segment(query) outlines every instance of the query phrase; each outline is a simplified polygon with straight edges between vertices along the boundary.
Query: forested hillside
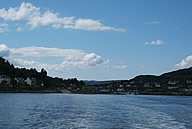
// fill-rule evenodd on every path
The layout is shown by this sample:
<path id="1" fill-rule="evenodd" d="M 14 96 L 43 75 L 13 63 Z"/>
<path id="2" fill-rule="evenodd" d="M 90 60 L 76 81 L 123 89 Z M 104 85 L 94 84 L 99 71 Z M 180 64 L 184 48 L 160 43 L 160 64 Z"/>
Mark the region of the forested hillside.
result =
<path id="1" fill-rule="evenodd" d="M 0 57 L 0 84 L 1 88 L 6 88 L 4 87 L 13 88 L 32 88 L 30 89 L 34 88 L 39 89 L 37 88 L 44 89 L 53 89 L 57 88 L 68 89 L 80 89 L 85 85 L 83 81 L 79 81 L 75 78 L 69 79 L 55 78 L 48 76 L 47 77 L 47 72 L 43 67 L 39 73 L 35 68 L 28 69 L 24 68 L 15 68 L 14 65 L 9 63 L 9 61 L 4 59 L 5 58 Z"/>

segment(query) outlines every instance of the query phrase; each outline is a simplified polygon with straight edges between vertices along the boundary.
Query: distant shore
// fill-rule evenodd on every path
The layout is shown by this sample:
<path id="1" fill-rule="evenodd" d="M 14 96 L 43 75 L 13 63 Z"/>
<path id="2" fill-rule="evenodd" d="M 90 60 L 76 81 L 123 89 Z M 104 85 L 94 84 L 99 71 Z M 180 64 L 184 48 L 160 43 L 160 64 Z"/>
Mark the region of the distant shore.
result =
<path id="1" fill-rule="evenodd" d="M 137 94 L 140 95 L 163 95 L 176 96 L 192 96 L 192 94 L 181 93 L 173 92 L 166 93 L 158 92 L 141 92 Z"/>
<path id="2" fill-rule="evenodd" d="M 72 92 L 68 90 L 32 90 L 16 89 L 2 89 L 1 88 L 0 93 L 56 93 L 71 94 L 107 94 L 111 95 L 109 94 L 114 95 L 126 95 L 126 93 L 96 93 L 80 92 Z M 192 96 L 192 94 L 177 93 L 175 92 L 169 93 L 153 92 L 140 92 L 135 95 L 162 95 L 177 96 Z"/>
<path id="3" fill-rule="evenodd" d="M 59 93 L 72 94 L 69 90 L 28 90 L 18 89 L 14 89 L 6 90 L 8 89 L 4 90 L 2 90 L 1 88 L 0 93 Z"/>

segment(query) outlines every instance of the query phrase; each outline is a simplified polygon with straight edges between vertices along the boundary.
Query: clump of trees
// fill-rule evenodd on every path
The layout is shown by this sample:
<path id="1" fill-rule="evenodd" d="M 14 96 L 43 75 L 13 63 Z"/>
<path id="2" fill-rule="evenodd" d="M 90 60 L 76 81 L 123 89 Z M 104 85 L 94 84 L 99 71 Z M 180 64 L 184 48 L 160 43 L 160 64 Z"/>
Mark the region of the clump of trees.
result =
<path id="1" fill-rule="evenodd" d="M 43 88 L 46 89 L 67 88 L 70 86 L 76 86 L 77 88 L 81 88 L 85 85 L 83 81 L 79 81 L 75 78 L 69 79 L 64 79 L 56 77 L 55 78 L 48 76 L 47 77 L 47 72 L 43 67 L 39 73 L 35 68 L 28 69 L 24 68 L 15 68 L 14 65 L 9 63 L 9 61 L 4 59 L 5 58 L 0 57 L 0 75 L 4 75 L 8 76 L 11 80 L 10 85 L 15 86 L 17 85 L 18 88 L 18 85 L 15 79 L 16 78 L 20 78 L 27 79 L 28 77 L 30 78 L 34 78 L 36 79 L 36 83 L 35 87 Z"/>

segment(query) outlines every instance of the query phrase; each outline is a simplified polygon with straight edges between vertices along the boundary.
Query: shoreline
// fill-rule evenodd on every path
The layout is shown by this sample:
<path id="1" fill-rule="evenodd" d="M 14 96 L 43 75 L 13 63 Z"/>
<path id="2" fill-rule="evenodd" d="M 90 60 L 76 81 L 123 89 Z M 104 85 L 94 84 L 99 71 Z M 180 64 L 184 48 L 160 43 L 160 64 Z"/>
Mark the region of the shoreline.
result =
<path id="1" fill-rule="evenodd" d="M 62 93 L 67 94 L 71 94 L 73 93 L 68 90 L 28 90 L 16 89 L 12 89 L 10 90 L 0 90 L 0 93 Z"/>
<path id="2" fill-rule="evenodd" d="M 153 92 L 149 93 L 141 92 L 137 94 L 140 95 L 156 95 L 169 96 L 192 96 L 192 94 L 180 93 L 175 92 L 169 93 Z"/>
<path id="3" fill-rule="evenodd" d="M 43 93 L 41 94 L 46 93 L 55 93 L 70 94 L 95 94 L 100 95 L 104 94 L 109 95 L 130 95 L 127 93 L 96 93 L 80 92 L 72 92 L 68 90 L 26 90 L 18 89 L 2 90 L 1 88 L 0 93 Z M 156 95 L 172 96 L 192 96 L 192 94 L 176 93 L 177 92 L 169 93 L 153 92 L 149 93 L 141 92 L 134 95 Z M 131 94 L 133 95 L 135 94 Z"/>

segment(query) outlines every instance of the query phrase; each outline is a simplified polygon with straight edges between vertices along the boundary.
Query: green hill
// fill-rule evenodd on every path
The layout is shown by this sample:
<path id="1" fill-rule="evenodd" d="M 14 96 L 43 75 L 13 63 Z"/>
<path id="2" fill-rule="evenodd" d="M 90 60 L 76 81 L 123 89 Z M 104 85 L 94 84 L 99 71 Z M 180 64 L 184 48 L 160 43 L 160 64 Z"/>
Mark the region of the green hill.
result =
<path id="1" fill-rule="evenodd" d="M 28 69 L 24 68 L 15 68 L 14 65 L 10 64 L 9 61 L 4 59 L 5 58 L 0 57 L 0 88 L 3 89 L 9 88 L 10 89 L 15 89 L 13 88 L 20 89 L 80 89 L 85 85 L 83 81 L 79 81 L 75 78 L 67 79 L 57 78 L 57 77 L 55 78 L 48 76 L 46 71 L 43 67 L 39 73 L 35 68 Z"/>
<path id="2" fill-rule="evenodd" d="M 181 69 L 179 70 L 166 73 L 163 74 L 159 76 L 151 75 L 141 75 L 137 76 L 129 81 L 142 82 L 153 82 L 165 80 L 171 80 L 169 81 L 174 80 L 192 80 L 192 66 L 191 68 Z"/>
<path id="3" fill-rule="evenodd" d="M 183 80 L 192 79 L 192 67 L 190 68 L 188 68 L 175 71 L 167 73 L 161 75 L 161 77 L 173 80 Z"/>

